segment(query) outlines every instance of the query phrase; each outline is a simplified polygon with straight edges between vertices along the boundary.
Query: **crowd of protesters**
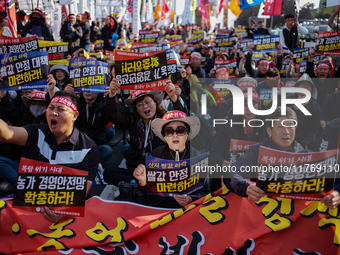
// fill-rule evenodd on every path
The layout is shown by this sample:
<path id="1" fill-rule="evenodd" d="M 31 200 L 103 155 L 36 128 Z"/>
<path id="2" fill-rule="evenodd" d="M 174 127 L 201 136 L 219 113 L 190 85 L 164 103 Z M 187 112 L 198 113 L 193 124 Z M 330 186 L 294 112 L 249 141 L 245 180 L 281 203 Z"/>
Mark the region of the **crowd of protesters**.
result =
<path id="1" fill-rule="evenodd" d="M 159 31 L 158 42 L 167 43 L 167 35 L 181 35 L 182 40 L 178 56 L 188 55 L 191 59 L 189 65 L 179 68 L 167 83 L 165 91 L 149 91 L 139 90 L 126 92 L 121 90 L 115 75 L 115 64 L 110 58 L 99 58 L 108 63 L 110 73 L 106 75 L 107 89 L 104 93 L 83 92 L 75 94 L 73 86 L 70 82 L 68 66 L 56 65 L 51 68 L 48 82 L 51 86 L 48 90 L 0 91 L 0 104 L 0 176 L 3 180 L 0 188 L 9 182 L 15 188 L 19 160 L 23 157 L 55 163 L 57 152 L 74 151 L 88 151 L 81 160 L 69 162 L 63 161 L 64 165 L 89 171 L 88 192 L 100 166 L 105 165 L 104 178 L 107 183 L 118 185 L 121 181 L 127 182 L 138 181 L 143 198 L 138 201 L 148 205 L 167 207 L 177 207 L 184 206 L 224 185 L 237 194 L 258 202 L 265 192 L 240 175 L 225 175 L 221 183 L 221 176 L 209 179 L 203 189 L 190 195 L 176 196 L 170 199 L 146 194 L 146 179 L 145 156 L 150 154 L 163 159 L 176 160 L 187 159 L 205 151 L 210 151 L 210 163 L 230 166 L 230 139 L 236 139 L 262 143 L 262 146 L 294 153 L 318 151 L 322 148 L 328 150 L 338 148 L 340 120 L 338 93 L 340 69 L 333 66 L 332 57 L 327 56 L 314 67 L 315 49 L 310 49 L 306 72 L 301 73 L 292 57 L 292 50 L 300 45 L 299 34 L 306 32 L 292 15 L 287 14 L 285 27 L 281 33 L 275 56 L 266 55 L 255 62 L 252 58 L 254 45 L 250 44 L 247 53 L 238 48 L 239 40 L 235 40 L 230 51 L 216 54 L 215 36 L 207 36 L 207 28 L 194 25 L 162 27 L 158 29 L 152 24 L 145 24 L 143 29 Z M 254 91 L 251 96 L 254 109 L 260 110 L 271 109 L 272 99 L 261 99 L 260 94 L 263 89 L 272 91 L 291 86 L 307 89 L 311 94 L 311 99 L 303 105 L 312 115 L 307 116 L 293 104 L 286 114 L 282 116 L 280 106 L 268 118 L 298 122 L 297 127 L 284 127 L 278 122 L 271 126 L 253 127 L 251 120 L 264 118 L 251 112 L 245 100 L 243 116 L 233 115 L 234 99 L 229 95 L 220 106 L 208 103 L 208 115 L 201 115 L 202 84 L 212 83 L 213 79 L 228 80 L 243 91 L 246 100 L 249 96 L 245 90 L 250 88 Z M 86 12 L 79 15 L 70 14 L 60 31 L 61 41 L 69 43 L 70 58 L 88 58 L 87 52 L 93 52 L 97 39 L 104 40 L 104 50 L 112 51 L 116 49 L 128 50 L 128 42 L 139 42 L 138 36 L 132 34 L 132 24 L 119 23 L 114 16 L 108 16 L 103 27 L 91 20 L 90 14 Z M 53 36 L 41 9 L 35 8 L 25 25 L 25 12 L 18 12 L 18 36 L 36 35 L 41 40 L 54 41 Z M 114 136 L 114 123 L 117 128 L 129 129 L 130 144 L 124 148 L 124 155 L 113 155 L 113 151 L 108 143 Z M 233 164 L 238 168 L 243 165 L 256 165 L 260 145 L 254 145 Z M 228 68 L 214 68 L 215 59 L 236 60 L 237 66 L 234 79 L 230 79 Z M 195 31 L 205 31 L 204 43 L 195 45 L 194 51 L 188 54 L 185 39 L 192 38 Z M 340 205 L 340 187 L 336 181 L 334 191 L 322 200 L 330 209 Z M 270 34 L 263 24 L 252 21 L 245 37 L 252 38 L 254 34 Z M 214 126 L 212 121 L 216 118 L 241 122 L 245 120 L 246 126 Z M 112 167 L 104 164 L 111 156 L 125 158 L 126 168 Z M 6 22 L 6 13 L 0 12 L 0 34 L 9 36 L 7 27 L 2 24 Z M 43 216 L 54 223 L 62 217 L 47 209 Z M 285 77 L 281 72 L 283 60 L 292 60 Z M 46 146 L 55 154 L 45 155 L 41 146 Z M 114 34 L 125 43 L 120 44 L 112 40 Z M 305 94 L 295 93 L 290 98 L 304 98 Z M 177 118 L 169 117 L 166 113 L 177 111 Z M 228 29 L 229 36 L 234 36 L 234 29 Z M 44 144 L 40 144 L 39 140 L 43 138 Z"/>

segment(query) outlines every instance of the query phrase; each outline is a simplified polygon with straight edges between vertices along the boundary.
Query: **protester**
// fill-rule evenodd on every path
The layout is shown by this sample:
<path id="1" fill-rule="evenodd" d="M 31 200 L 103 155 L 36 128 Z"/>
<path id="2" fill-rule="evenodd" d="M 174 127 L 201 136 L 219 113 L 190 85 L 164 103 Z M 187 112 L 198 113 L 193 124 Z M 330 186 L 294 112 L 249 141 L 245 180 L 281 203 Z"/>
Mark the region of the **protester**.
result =
<path id="1" fill-rule="evenodd" d="M 267 132 L 269 136 L 262 144 L 253 145 L 246 151 L 244 155 L 237 160 L 233 165 L 238 170 L 236 174 L 232 174 L 232 176 L 225 176 L 223 180 L 226 186 L 233 192 L 240 196 L 245 197 L 252 201 L 257 201 L 265 196 L 265 192 L 254 184 L 243 178 L 247 178 L 247 176 L 239 170 L 241 166 L 252 166 L 257 165 L 259 150 L 260 146 L 262 146 L 274 149 L 288 152 L 299 153 L 307 152 L 299 143 L 295 141 L 295 134 L 296 128 L 293 120 L 297 121 L 297 117 L 295 113 L 291 108 L 287 108 L 287 115 L 285 116 L 281 115 L 281 107 L 279 107 L 267 118 L 272 119 L 277 119 L 272 126 L 272 122 L 267 122 Z M 339 191 L 334 191 L 329 195 L 326 196 L 320 201 L 331 209 L 336 208 L 340 203 Z M 282 126 L 282 121 L 285 121 L 286 127 Z"/>
<path id="2" fill-rule="evenodd" d="M 33 11 L 30 16 L 30 22 L 27 23 L 21 35 L 21 37 L 26 37 L 27 35 L 28 34 L 37 36 L 39 40 L 54 41 L 53 36 L 50 31 L 48 27 L 46 25 L 46 21 L 42 9 L 37 7 Z"/>
<path id="3" fill-rule="evenodd" d="M 302 34 L 307 35 L 308 33 L 308 29 L 302 26 L 299 26 L 299 23 L 293 14 L 286 14 L 285 17 L 286 26 L 280 31 L 280 42 L 283 47 L 288 48 L 290 52 L 293 52 L 294 47 L 295 48 L 300 48 L 300 43 L 299 34 Z"/>
<path id="4" fill-rule="evenodd" d="M 101 39 L 104 40 L 104 50 L 113 51 L 114 48 L 115 47 L 109 44 L 113 44 L 112 38 L 113 34 L 117 34 L 118 35 L 117 39 L 120 38 L 121 31 L 120 31 L 118 22 L 117 21 L 115 17 L 107 16 L 105 20 L 105 26 L 102 28 L 101 33 Z"/>
<path id="5" fill-rule="evenodd" d="M 200 154 L 191 146 L 187 143 L 198 134 L 200 127 L 200 122 L 198 118 L 194 116 L 187 117 L 184 113 L 176 111 L 172 111 L 165 114 L 162 119 L 156 119 L 152 121 L 151 128 L 153 131 L 166 145 L 160 146 L 151 152 L 151 156 L 164 159 L 178 161 L 195 157 Z M 189 195 L 177 195 L 172 198 L 168 198 L 161 196 L 156 196 L 146 195 L 147 180 L 145 163 L 143 164 L 139 164 L 132 174 L 138 181 L 140 188 L 145 195 L 144 200 L 144 204 L 161 207 L 170 208 L 178 208 L 187 205 L 201 197 L 205 196 L 207 193 L 205 188 Z M 173 116 L 177 113 L 178 117 Z"/>
<path id="6" fill-rule="evenodd" d="M 263 21 L 260 20 L 257 25 L 257 28 L 255 32 L 254 33 L 254 34 L 265 35 L 270 35 L 270 33 L 268 29 L 269 28 L 264 27 Z"/>
<path id="7" fill-rule="evenodd" d="M 81 26 L 77 23 L 76 18 L 74 14 L 70 14 L 68 17 L 68 21 L 64 23 L 60 31 L 60 36 L 64 42 L 68 42 L 69 43 L 68 48 L 69 46 L 69 54 L 72 55 L 79 47 L 80 49 L 80 39 L 83 35 L 83 32 Z"/>
<path id="8" fill-rule="evenodd" d="M 0 35 L 11 37 L 12 37 L 12 34 L 10 30 L 7 25 L 8 21 L 7 13 L 4 11 L 0 11 Z"/>
<path id="9" fill-rule="evenodd" d="M 26 23 L 26 12 L 22 11 L 19 11 L 16 13 L 17 17 L 17 29 L 18 37 L 21 37 L 21 35 L 25 27 Z"/>
<path id="10" fill-rule="evenodd" d="M 90 37 L 90 41 L 93 45 L 95 43 L 98 37 L 101 33 L 100 30 L 96 24 L 95 20 L 94 22 L 93 20 L 91 24 Z M 91 53 L 94 49 L 91 48 Z"/>
<path id="11" fill-rule="evenodd" d="M 190 61 L 190 66 L 187 67 L 186 70 L 189 76 L 191 75 L 195 75 L 198 78 L 205 78 L 205 73 L 202 67 L 200 66 L 201 62 L 201 54 L 197 52 L 192 52 L 190 56 L 191 56 Z"/>
<path id="12" fill-rule="evenodd" d="M 91 42 L 90 38 L 91 34 L 91 28 L 89 22 L 91 20 L 90 13 L 88 12 L 84 12 L 84 14 L 82 14 L 82 21 L 80 25 L 82 29 L 83 33 L 82 37 L 80 39 L 80 47 L 83 48 L 89 53 L 91 48 Z"/>
<path id="13" fill-rule="evenodd" d="M 56 93 L 48 107 L 46 112 L 47 124 L 29 125 L 22 127 L 17 127 L 9 126 L 0 119 L 0 141 L 29 147 L 30 155 L 30 159 L 38 160 L 54 164 L 58 164 L 73 168 L 90 172 L 87 183 L 87 195 L 98 170 L 99 156 L 98 150 L 93 141 L 73 126 L 79 114 L 77 107 L 77 97 L 65 91 L 61 91 Z M 45 206 L 43 213 L 44 218 L 54 223 L 65 217 L 55 213 Z M 17 175 L 17 169 L 14 169 L 10 172 L 6 171 L 1 171 L 2 178 L 15 180 Z M 69 157 L 69 153 L 75 152 L 80 153 L 81 157 Z M 44 145 L 39 143 L 40 140 L 45 141 Z M 45 154 L 50 150 L 54 152 L 51 154 Z M 46 146 L 46 150 L 42 150 L 41 146 Z M 69 104 L 64 103 L 69 101 Z"/>
<path id="14" fill-rule="evenodd" d="M 51 68 L 50 72 L 53 76 L 56 81 L 56 87 L 60 90 L 64 90 L 65 88 L 69 83 L 69 74 L 68 67 L 64 65 L 55 65 Z"/>
<path id="15" fill-rule="evenodd" d="M 338 31 L 338 25 L 339 24 L 335 25 L 334 20 L 337 15 L 338 17 L 338 15 L 340 11 L 340 5 L 338 5 L 334 13 L 332 13 L 328 20 L 328 26 L 331 27 L 333 31 Z"/>
<path id="16" fill-rule="evenodd" d="M 247 34 L 248 34 L 247 38 L 253 39 L 253 35 L 254 35 L 256 31 L 256 27 L 255 26 L 256 24 L 254 20 L 251 20 L 250 25 L 247 29 Z"/>

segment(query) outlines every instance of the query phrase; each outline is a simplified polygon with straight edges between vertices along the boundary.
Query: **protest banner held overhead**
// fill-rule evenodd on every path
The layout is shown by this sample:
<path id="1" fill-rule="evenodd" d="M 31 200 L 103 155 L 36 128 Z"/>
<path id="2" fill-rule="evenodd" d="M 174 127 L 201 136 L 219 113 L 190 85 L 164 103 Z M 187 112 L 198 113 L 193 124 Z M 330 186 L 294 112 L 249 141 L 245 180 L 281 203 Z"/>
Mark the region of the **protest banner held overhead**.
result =
<path id="1" fill-rule="evenodd" d="M 101 93 L 104 92 L 105 88 L 109 83 L 105 77 L 108 73 L 108 64 L 96 60 L 88 59 L 70 59 L 69 63 L 70 77 L 75 91 L 80 92 L 84 91 Z"/>
<path id="2" fill-rule="evenodd" d="M 229 77 L 236 77 L 235 72 L 237 64 L 236 60 L 231 60 L 215 59 L 214 64 L 214 69 L 216 70 L 220 68 L 226 68 L 228 69 Z"/>
<path id="3" fill-rule="evenodd" d="M 84 211 L 86 192 L 86 185 L 88 173 L 89 172 L 80 170 L 68 168 L 63 166 L 55 165 L 33 160 L 22 158 L 19 165 L 17 185 L 13 200 L 13 207 L 34 212 L 41 212 L 43 207 L 48 206 L 56 212 L 61 215 L 79 216 L 84 217 Z"/>
<path id="4" fill-rule="evenodd" d="M 68 43 L 61 42 L 41 41 L 39 39 L 38 44 L 41 52 L 42 51 L 46 51 L 50 54 L 48 55 L 49 59 L 49 63 L 50 65 L 54 65 L 58 64 L 67 65 L 69 64 L 67 59 L 68 53 Z"/>
<path id="5" fill-rule="evenodd" d="M 276 48 L 280 41 L 280 36 L 272 35 L 254 35 L 253 37 L 253 41 L 255 46 L 254 51 L 260 51 L 262 50 L 267 53 L 277 53 L 277 48 Z"/>
<path id="6" fill-rule="evenodd" d="M 4 36 L 0 36 L 0 54 L 15 53 L 37 51 L 39 50 L 38 41 L 36 36 L 27 37 L 23 38 L 12 38 Z"/>
<path id="7" fill-rule="evenodd" d="M 208 158 L 209 152 L 191 159 L 177 161 L 160 159 L 146 155 L 147 185 L 147 192 L 151 195 L 158 195 L 170 197 L 177 195 L 183 195 L 190 194 L 202 188 L 203 187 L 207 171 L 204 172 L 204 168 L 208 166 Z"/>
<path id="8" fill-rule="evenodd" d="M 309 53 L 309 49 L 307 48 L 300 48 L 302 49 L 298 48 L 300 49 L 293 49 L 293 58 L 295 63 L 300 63 L 300 61 L 306 59 L 308 57 Z"/>
<path id="9" fill-rule="evenodd" d="M 155 43 L 157 41 L 159 32 L 157 31 L 140 30 L 139 31 L 139 38 L 141 43 Z"/>
<path id="10" fill-rule="evenodd" d="M 164 90 L 166 85 L 166 81 L 169 77 L 167 67 L 167 62 L 166 51 L 157 51 L 142 53 L 138 53 L 115 50 L 115 69 L 116 77 L 122 89 L 147 90 Z"/>
<path id="11" fill-rule="evenodd" d="M 334 150 L 322 152 L 298 153 L 285 152 L 264 147 L 261 146 L 258 157 L 258 163 L 259 169 L 258 171 L 256 185 L 265 191 L 268 195 L 292 199 L 319 200 L 333 191 L 336 170 L 339 171 L 337 163 L 338 150 Z"/>
<path id="12" fill-rule="evenodd" d="M 49 67 L 48 52 L 36 51 L 31 52 L 0 54 L 1 64 L 0 68 L 3 81 L 0 81 L 0 90 L 23 90 L 47 88 L 50 85 L 47 85 L 47 76 L 49 73 Z"/>
<path id="13" fill-rule="evenodd" d="M 330 32 L 322 31 L 324 32 L 319 32 L 318 37 L 316 41 L 316 50 L 317 54 L 324 55 L 340 55 L 340 32 Z"/>

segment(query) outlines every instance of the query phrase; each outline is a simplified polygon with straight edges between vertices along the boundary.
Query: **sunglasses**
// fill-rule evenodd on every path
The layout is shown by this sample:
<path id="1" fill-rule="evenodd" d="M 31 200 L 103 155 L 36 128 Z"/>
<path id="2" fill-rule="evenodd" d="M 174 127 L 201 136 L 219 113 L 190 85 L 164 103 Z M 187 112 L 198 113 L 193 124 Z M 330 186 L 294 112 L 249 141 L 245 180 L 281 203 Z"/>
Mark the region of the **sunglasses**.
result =
<path id="1" fill-rule="evenodd" d="M 171 127 L 168 127 L 163 130 L 163 133 L 164 135 L 169 137 L 173 136 L 175 132 L 179 136 L 184 136 L 187 132 L 187 128 L 183 126 L 178 126 L 175 130 Z"/>
<path id="2" fill-rule="evenodd" d="M 44 101 L 33 100 L 30 102 L 30 106 L 31 105 L 46 106 L 46 102 Z"/>

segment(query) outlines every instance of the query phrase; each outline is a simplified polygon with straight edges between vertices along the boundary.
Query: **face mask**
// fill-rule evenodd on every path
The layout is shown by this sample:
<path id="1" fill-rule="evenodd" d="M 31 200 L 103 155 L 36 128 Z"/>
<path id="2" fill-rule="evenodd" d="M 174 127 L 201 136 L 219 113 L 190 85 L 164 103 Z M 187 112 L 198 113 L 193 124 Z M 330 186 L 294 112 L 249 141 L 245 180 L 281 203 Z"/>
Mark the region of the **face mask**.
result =
<path id="1" fill-rule="evenodd" d="M 37 26 L 41 25 L 42 23 L 42 22 L 41 18 L 35 17 L 32 19 L 32 23 Z"/>
<path id="2" fill-rule="evenodd" d="M 34 117 L 37 117 L 42 114 L 46 112 L 46 107 L 37 105 L 31 105 L 30 108 L 29 108 L 31 112 Z"/>

